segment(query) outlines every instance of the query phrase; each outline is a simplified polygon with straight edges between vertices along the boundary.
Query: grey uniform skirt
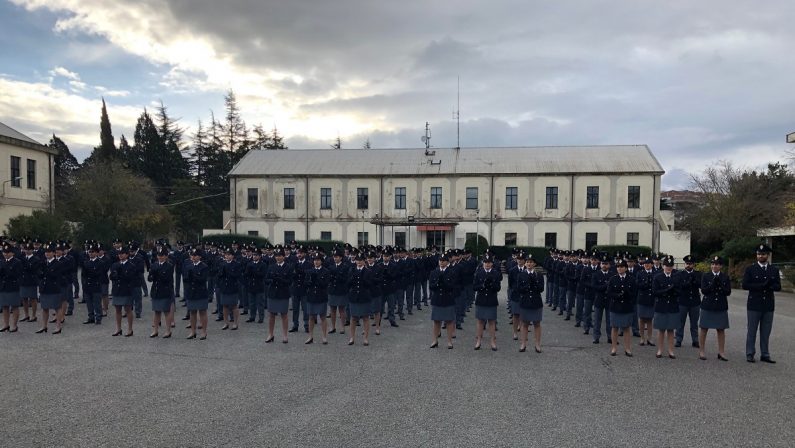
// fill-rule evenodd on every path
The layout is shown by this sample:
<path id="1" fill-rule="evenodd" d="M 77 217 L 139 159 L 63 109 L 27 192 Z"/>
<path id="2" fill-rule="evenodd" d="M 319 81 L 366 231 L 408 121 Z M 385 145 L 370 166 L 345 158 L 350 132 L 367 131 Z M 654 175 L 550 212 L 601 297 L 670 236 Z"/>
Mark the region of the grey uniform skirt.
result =
<path id="1" fill-rule="evenodd" d="M 476 319 L 486 321 L 497 321 L 497 306 L 482 306 L 476 305 Z"/>
<path id="2" fill-rule="evenodd" d="M 432 306 L 431 320 L 438 322 L 447 322 L 454 321 L 456 318 L 455 306 Z"/>
<path id="3" fill-rule="evenodd" d="M 650 320 L 654 318 L 654 306 L 640 305 L 640 303 L 637 307 L 637 312 L 639 319 Z"/>
<path id="4" fill-rule="evenodd" d="M 276 314 L 285 315 L 288 313 L 289 305 L 289 299 L 280 299 L 268 298 L 267 303 L 267 307 L 268 311 L 272 314 Z"/>
<path id="5" fill-rule="evenodd" d="M 20 286 L 20 292 L 19 294 L 22 299 L 32 299 L 30 298 L 36 299 L 38 296 L 37 291 L 38 293 L 37 287 L 35 286 Z"/>
<path id="6" fill-rule="evenodd" d="M 152 299 L 152 311 L 157 312 L 169 312 L 171 308 L 172 302 L 173 304 L 173 299 Z"/>
<path id="7" fill-rule="evenodd" d="M 112 299 L 112 305 L 117 306 L 132 306 L 133 304 L 133 297 L 131 296 L 114 296 Z"/>
<path id="8" fill-rule="evenodd" d="M 700 309 L 700 316 L 699 327 L 706 329 L 729 329 L 729 322 L 728 311 L 717 311 Z"/>
<path id="9" fill-rule="evenodd" d="M 631 312 L 627 313 L 610 312 L 610 320 L 612 328 L 627 328 L 632 326 L 632 322 L 635 314 Z"/>
<path id="10" fill-rule="evenodd" d="M 227 294 L 221 293 L 219 301 L 221 306 L 237 306 L 239 299 L 239 294 Z"/>
<path id="11" fill-rule="evenodd" d="M 364 303 L 354 303 L 352 302 L 349 304 L 350 308 L 350 312 L 351 316 L 356 318 L 367 317 L 371 314 L 372 310 L 372 300 Z"/>
<path id="12" fill-rule="evenodd" d="M 509 302 L 510 306 L 510 310 L 512 315 L 519 315 L 521 314 L 521 310 L 520 303 L 519 301 L 510 300 Z"/>
<path id="13" fill-rule="evenodd" d="M 332 307 L 344 307 L 348 305 L 348 295 L 333 295 L 329 294 L 328 299 L 328 305 Z"/>
<path id="14" fill-rule="evenodd" d="M 542 308 L 532 309 L 520 308 L 520 316 L 522 321 L 530 323 L 535 322 L 541 322 L 543 313 L 543 306 Z"/>
<path id="15" fill-rule="evenodd" d="M 21 298 L 19 292 L 0 292 L 0 307 L 19 307 L 21 304 Z"/>
<path id="16" fill-rule="evenodd" d="M 309 316 L 320 316 L 325 318 L 328 308 L 328 302 L 315 303 L 307 302 L 307 311 Z"/>
<path id="17" fill-rule="evenodd" d="M 653 328 L 657 330 L 673 330 L 677 329 L 680 325 L 680 317 L 678 313 L 667 313 L 655 312 L 653 319 Z"/>
<path id="18" fill-rule="evenodd" d="M 371 314 L 379 314 L 381 313 L 383 309 L 381 296 L 376 296 L 371 299 L 370 306 Z"/>
<path id="19" fill-rule="evenodd" d="M 186 300 L 187 311 L 196 311 L 207 310 L 209 305 L 209 300 L 207 299 L 192 300 Z M 115 301 L 115 296 L 114 299 Z"/>
<path id="20" fill-rule="evenodd" d="M 63 301 L 61 294 L 41 294 L 39 298 L 39 303 L 41 308 L 50 310 L 59 308 Z"/>

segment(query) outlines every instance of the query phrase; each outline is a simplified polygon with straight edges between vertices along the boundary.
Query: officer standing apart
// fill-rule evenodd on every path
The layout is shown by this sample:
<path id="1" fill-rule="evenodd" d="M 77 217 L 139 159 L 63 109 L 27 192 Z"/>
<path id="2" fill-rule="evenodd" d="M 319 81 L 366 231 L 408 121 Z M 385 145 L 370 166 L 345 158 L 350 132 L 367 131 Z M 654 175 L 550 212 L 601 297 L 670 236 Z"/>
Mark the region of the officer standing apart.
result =
<path id="1" fill-rule="evenodd" d="M 701 298 L 700 294 L 701 278 L 701 273 L 694 270 L 694 261 L 692 255 L 688 255 L 683 258 L 685 265 L 685 269 L 675 274 L 675 281 L 677 286 L 680 324 L 676 332 L 676 347 L 681 347 L 684 337 L 685 323 L 689 316 L 690 322 L 690 326 L 691 342 L 693 347 L 699 348 L 698 337 L 698 325 L 700 310 Z"/>
<path id="2" fill-rule="evenodd" d="M 762 244 L 757 247 L 756 254 L 757 262 L 746 269 L 743 277 L 742 288 L 749 291 L 747 305 L 748 332 L 746 342 L 746 357 L 748 362 L 755 363 L 756 343 L 757 330 L 759 332 L 761 357 L 760 361 L 770 363 L 776 363 L 770 356 L 768 343 L 772 329 L 775 306 L 774 292 L 781 291 L 780 270 L 767 261 L 772 250 L 766 245 Z"/>

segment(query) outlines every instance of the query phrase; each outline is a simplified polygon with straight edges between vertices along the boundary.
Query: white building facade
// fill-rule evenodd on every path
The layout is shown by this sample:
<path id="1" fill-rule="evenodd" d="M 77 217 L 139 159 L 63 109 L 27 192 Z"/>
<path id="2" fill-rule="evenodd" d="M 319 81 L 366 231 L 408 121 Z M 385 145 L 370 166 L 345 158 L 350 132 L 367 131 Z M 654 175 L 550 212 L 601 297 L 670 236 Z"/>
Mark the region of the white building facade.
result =
<path id="1" fill-rule="evenodd" d="M 0 188 L 0 231 L 5 231 L 7 224 L 11 218 L 24 214 L 29 216 L 35 209 L 51 211 L 54 205 L 52 192 L 54 179 L 54 167 L 55 151 L 39 143 L 0 122 L 0 180 L 3 184 Z"/>
<path id="2" fill-rule="evenodd" d="M 467 238 L 479 234 L 493 245 L 541 246 L 574 249 L 609 244 L 632 244 L 659 247 L 659 231 L 665 226 L 660 215 L 660 187 L 663 170 L 647 146 L 621 146 L 429 149 L 251 151 L 230 171 L 230 210 L 224 213 L 225 231 L 262 236 L 274 243 L 312 239 L 341 240 L 355 245 L 368 244 L 415 246 L 463 247 Z"/>

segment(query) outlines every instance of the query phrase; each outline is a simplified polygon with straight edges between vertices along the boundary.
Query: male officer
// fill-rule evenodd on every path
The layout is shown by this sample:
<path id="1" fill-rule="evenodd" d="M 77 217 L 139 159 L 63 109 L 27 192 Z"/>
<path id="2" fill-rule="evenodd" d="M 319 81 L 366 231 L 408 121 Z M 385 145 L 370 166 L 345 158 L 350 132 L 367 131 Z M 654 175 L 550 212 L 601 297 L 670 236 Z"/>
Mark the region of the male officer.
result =
<path id="1" fill-rule="evenodd" d="M 755 363 L 756 343 L 757 330 L 760 337 L 760 348 L 761 356 L 760 361 L 768 363 L 776 363 L 770 356 L 768 343 L 772 328 L 775 306 L 774 292 L 781 291 L 781 278 L 779 269 L 771 265 L 768 260 L 771 250 L 767 245 L 761 244 L 756 249 L 757 262 L 745 269 L 741 288 L 748 291 L 747 310 L 748 329 L 746 343 L 746 357 L 748 362 Z"/>
<path id="2" fill-rule="evenodd" d="M 88 249 L 88 257 L 82 264 L 81 278 L 83 286 L 83 298 L 87 308 L 88 317 L 84 324 L 101 324 L 102 316 L 102 300 L 101 281 L 103 276 L 107 277 L 107 272 L 105 262 L 98 257 L 98 248 L 94 245 L 90 245 Z"/>
<path id="3" fill-rule="evenodd" d="M 130 285 L 132 287 L 133 307 L 136 318 L 141 318 L 142 308 L 142 296 L 148 296 L 148 287 L 144 278 L 144 270 L 148 271 L 150 266 L 149 260 L 145 253 L 140 250 L 140 244 L 136 241 L 131 241 L 129 245 L 129 260 L 135 265 L 135 269 L 137 276 Z"/>
<path id="4" fill-rule="evenodd" d="M 604 254 L 600 261 L 600 270 L 592 275 L 591 282 L 591 287 L 594 295 L 593 306 L 593 314 L 594 312 L 593 322 L 594 326 L 593 331 L 593 344 L 599 344 L 601 335 L 601 326 L 603 315 L 606 323 L 605 331 L 608 336 L 608 343 L 612 343 L 610 315 L 609 310 L 609 299 L 607 295 L 607 289 L 609 280 L 613 274 L 610 270 L 610 259 L 608 255 Z"/>
<path id="5" fill-rule="evenodd" d="M 678 293 L 678 299 L 680 318 L 680 324 L 679 328 L 676 332 L 676 347 L 681 347 L 684 336 L 685 321 L 689 316 L 692 346 L 698 348 L 698 324 L 700 312 L 701 297 L 700 293 L 701 279 L 701 273 L 694 270 L 694 261 L 692 255 L 688 255 L 683 258 L 685 265 L 685 269 L 676 273 L 675 278 L 676 289 Z"/>
<path id="6" fill-rule="evenodd" d="M 549 248 L 549 255 L 543 260 L 543 267 L 547 275 L 546 296 L 545 302 L 548 306 L 552 306 L 555 288 L 555 271 L 554 267 L 556 262 L 557 256 L 556 250 L 553 248 Z"/>
<path id="7" fill-rule="evenodd" d="M 305 333 L 309 333 L 309 328 L 306 297 L 306 272 L 312 267 L 312 263 L 308 262 L 306 258 L 308 251 L 302 246 L 298 248 L 295 256 L 297 260 L 293 264 L 291 294 L 292 320 L 292 327 L 288 332 L 298 332 L 299 313 L 303 310 L 303 320 Z"/>
<path id="8" fill-rule="evenodd" d="M 252 250 L 252 261 L 246 265 L 244 273 L 244 279 L 246 283 L 246 288 L 249 294 L 249 303 L 250 313 L 246 322 L 254 322 L 258 317 L 258 323 L 263 323 L 265 310 L 265 279 L 267 275 L 268 267 L 268 263 L 263 261 L 260 249 L 256 248 Z"/>
<path id="9" fill-rule="evenodd" d="M 176 244 L 176 247 L 169 256 L 175 268 L 175 280 L 174 284 L 175 288 L 175 297 L 180 298 L 180 291 L 182 280 L 182 268 L 187 257 L 184 251 L 184 241 L 178 240 Z"/>
<path id="10" fill-rule="evenodd" d="M 566 316 L 564 320 L 568 321 L 570 320 L 574 310 L 576 302 L 576 292 L 578 287 L 579 277 L 579 267 L 578 251 L 572 251 L 569 261 L 565 268 L 566 282 L 567 283 L 565 304 L 566 310 Z"/>
<path id="11" fill-rule="evenodd" d="M 581 324 L 584 329 L 584 334 L 589 334 L 592 323 L 592 313 L 594 296 L 594 292 L 592 288 L 592 281 L 593 275 L 599 271 L 599 252 L 593 251 L 590 255 L 590 264 L 584 263 L 579 282 L 583 289 L 582 296 L 581 322 L 576 323 Z"/>

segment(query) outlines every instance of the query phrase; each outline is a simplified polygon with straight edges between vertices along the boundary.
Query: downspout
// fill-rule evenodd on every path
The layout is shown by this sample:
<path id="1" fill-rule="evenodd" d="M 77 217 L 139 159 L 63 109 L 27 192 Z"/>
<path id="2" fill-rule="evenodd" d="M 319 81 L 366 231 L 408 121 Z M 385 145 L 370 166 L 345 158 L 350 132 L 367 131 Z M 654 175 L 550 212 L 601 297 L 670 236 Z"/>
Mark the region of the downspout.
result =
<path id="1" fill-rule="evenodd" d="M 237 235 L 237 196 L 236 181 L 236 177 L 233 177 L 233 189 L 232 193 L 234 198 L 233 201 L 234 210 L 233 215 L 233 233 Z"/>
<path id="2" fill-rule="evenodd" d="M 53 159 L 53 155 L 48 153 L 48 169 L 49 191 L 49 212 L 52 213 L 54 212 L 54 194 L 55 190 L 54 181 L 54 175 L 53 168 L 54 164 Z"/>
<path id="3" fill-rule="evenodd" d="M 570 228 L 569 249 L 572 250 L 574 249 L 573 242 L 573 236 L 574 214 L 574 176 L 572 173 L 570 184 L 570 207 L 569 220 Z"/>
<path id="4" fill-rule="evenodd" d="M 308 175 L 305 179 L 305 241 L 309 241 L 309 182 Z"/>
<path id="5" fill-rule="evenodd" d="M 384 215 L 384 190 L 383 192 L 384 184 L 384 179 L 382 175 L 380 178 L 380 198 L 379 205 L 380 203 L 379 212 L 379 220 L 383 221 Z M 377 244 L 382 245 L 383 243 L 383 230 L 384 232 L 383 226 L 379 226 L 376 224 L 377 228 L 378 240 Z"/>
<path id="6" fill-rule="evenodd" d="M 493 223 L 494 215 L 493 211 L 494 203 L 494 177 L 493 174 L 490 178 L 490 191 L 491 199 L 490 203 L 489 220 L 490 221 L 489 228 L 489 244 L 493 244 Z"/>

